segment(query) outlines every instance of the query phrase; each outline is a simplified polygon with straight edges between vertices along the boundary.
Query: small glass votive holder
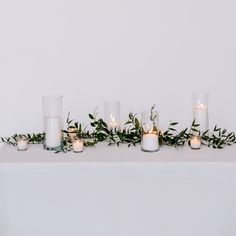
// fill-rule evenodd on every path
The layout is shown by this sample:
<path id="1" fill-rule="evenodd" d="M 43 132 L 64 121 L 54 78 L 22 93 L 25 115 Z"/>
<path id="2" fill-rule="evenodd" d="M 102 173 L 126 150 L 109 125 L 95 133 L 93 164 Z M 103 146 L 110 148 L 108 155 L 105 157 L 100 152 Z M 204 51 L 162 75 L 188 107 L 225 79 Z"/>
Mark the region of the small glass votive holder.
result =
<path id="1" fill-rule="evenodd" d="M 199 136 L 192 136 L 190 139 L 190 145 L 191 149 L 195 150 L 199 150 L 201 147 L 201 137 Z"/>
<path id="2" fill-rule="evenodd" d="M 78 153 L 83 152 L 84 148 L 84 144 L 83 140 L 78 138 L 74 138 L 72 142 L 72 146 L 73 150 L 74 153 Z"/>
<path id="3" fill-rule="evenodd" d="M 20 151 L 26 151 L 28 148 L 28 140 L 27 136 L 23 135 L 19 135 L 17 139 L 17 150 Z"/>

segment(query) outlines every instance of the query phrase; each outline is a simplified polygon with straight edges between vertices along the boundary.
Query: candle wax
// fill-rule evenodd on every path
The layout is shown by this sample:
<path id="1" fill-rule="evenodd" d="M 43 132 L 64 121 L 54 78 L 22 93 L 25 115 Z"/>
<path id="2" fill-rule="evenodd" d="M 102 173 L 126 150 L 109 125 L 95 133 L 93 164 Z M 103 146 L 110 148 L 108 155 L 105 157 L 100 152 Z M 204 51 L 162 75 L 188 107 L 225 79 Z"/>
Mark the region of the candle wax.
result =
<path id="1" fill-rule="evenodd" d="M 201 105 L 194 106 L 193 109 L 193 118 L 195 119 L 195 123 L 200 124 L 199 129 L 203 132 L 207 130 L 208 130 L 208 110 L 207 106 L 201 104 Z"/>
<path id="2" fill-rule="evenodd" d="M 46 116 L 45 119 L 45 141 L 46 147 L 51 148 L 53 148 L 61 146 L 61 139 L 62 135 L 61 128 L 61 118 L 58 116 Z"/>
<path id="3" fill-rule="evenodd" d="M 152 152 L 153 151 L 157 151 L 159 148 L 158 135 L 156 134 L 144 134 L 142 138 L 142 150 L 144 151 L 148 151 Z"/>
<path id="4" fill-rule="evenodd" d="M 83 150 L 83 141 L 79 140 L 75 140 L 77 141 L 74 141 L 72 145 L 74 153 L 75 152 L 82 152 Z"/>
<path id="5" fill-rule="evenodd" d="M 201 145 L 201 140 L 199 138 L 195 137 L 193 137 L 190 141 L 190 145 L 192 149 L 200 149 Z"/>

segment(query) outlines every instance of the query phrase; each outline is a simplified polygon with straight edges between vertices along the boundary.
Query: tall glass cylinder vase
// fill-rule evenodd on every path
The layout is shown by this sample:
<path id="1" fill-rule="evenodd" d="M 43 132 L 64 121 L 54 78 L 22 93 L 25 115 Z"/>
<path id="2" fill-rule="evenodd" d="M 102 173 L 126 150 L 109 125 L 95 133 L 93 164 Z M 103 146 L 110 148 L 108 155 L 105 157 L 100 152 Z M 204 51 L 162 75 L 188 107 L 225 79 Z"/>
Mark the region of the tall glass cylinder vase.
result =
<path id="1" fill-rule="evenodd" d="M 62 138 L 62 127 L 63 123 L 62 114 L 62 96 L 58 95 L 60 96 L 43 96 L 43 116 L 44 136 L 44 149 L 49 150 L 56 150 L 61 146 Z"/>
<path id="2" fill-rule="evenodd" d="M 157 110 L 154 107 L 150 110 L 141 112 L 141 120 L 142 132 L 141 149 L 142 151 L 151 152 L 155 152 L 159 150 L 159 140 L 158 136 L 159 122 L 159 114 Z"/>
<path id="3" fill-rule="evenodd" d="M 117 128 L 116 129 L 120 128 L 120 103 L 119 101 L 116 101 L 112 102 L 104 102 L 105 117 L 105 121 L 108 125 L 108 128 L 113 129 Z"/>
<path id="4" fill-rule="evenodd" d="M 202 133 L 208 130 L 209 123 L 208 116 L 208 104 L 209 94 L 193 94 L 193 119 L 194 119 L 196 124 L 199 124 L 199 126 L 197 129 Z"/>

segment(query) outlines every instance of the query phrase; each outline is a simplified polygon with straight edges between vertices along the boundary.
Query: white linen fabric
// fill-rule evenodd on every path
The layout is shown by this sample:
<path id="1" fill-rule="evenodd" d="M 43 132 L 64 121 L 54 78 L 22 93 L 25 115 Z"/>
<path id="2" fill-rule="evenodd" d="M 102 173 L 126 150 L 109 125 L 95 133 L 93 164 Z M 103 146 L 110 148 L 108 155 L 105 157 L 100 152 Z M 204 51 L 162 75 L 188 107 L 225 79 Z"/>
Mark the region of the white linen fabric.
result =
<path id="1" fill-rule="evenodd" d="M 155 153 L 145 153 L 140 151 L 140 146 L 128 148 L 127 146 L 115 147 L 107 147 L 102 144 L 94 148 L 88 148 L 82 153 L 57 154 L 42 149 L 41 145 L 30 146 L 28 151 L 20 152 L 7 145 L 0 149 L 0 236 L 7 236 L 103 236 L 236 236 L 236 146 L 228 147 L 223 150 L 215 150 L 205 147 L 198 151 L 194 151 L 187 147 L 177 149 L 164 147 Z"/>

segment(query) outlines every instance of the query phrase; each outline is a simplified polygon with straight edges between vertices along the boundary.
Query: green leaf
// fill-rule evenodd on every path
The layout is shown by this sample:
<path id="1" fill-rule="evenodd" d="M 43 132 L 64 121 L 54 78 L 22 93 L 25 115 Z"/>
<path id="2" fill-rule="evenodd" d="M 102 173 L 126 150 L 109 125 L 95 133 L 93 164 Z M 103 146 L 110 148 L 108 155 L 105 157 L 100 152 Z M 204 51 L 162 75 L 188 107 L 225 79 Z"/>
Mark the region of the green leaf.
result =
<path id="1" fill-rule="evenodd" d="M 89 118 L 93 120 L 94 120 L 94 116 L 91 114 L 89 114 Z"/>
<path id="2" fill-rule="evenodd" d="M 170 127 L 169 130 L 174 131 L 176 131 L 176 129 Z"/>
<path id="3" fill-rule="evenodd" d="M 178 122 L 174 122 L 170 123 L 170 126 L 174 126 L 178 124 Z"/>

